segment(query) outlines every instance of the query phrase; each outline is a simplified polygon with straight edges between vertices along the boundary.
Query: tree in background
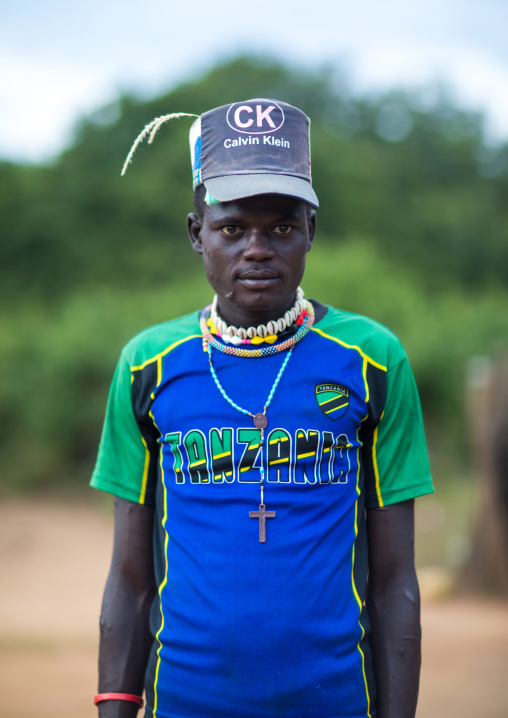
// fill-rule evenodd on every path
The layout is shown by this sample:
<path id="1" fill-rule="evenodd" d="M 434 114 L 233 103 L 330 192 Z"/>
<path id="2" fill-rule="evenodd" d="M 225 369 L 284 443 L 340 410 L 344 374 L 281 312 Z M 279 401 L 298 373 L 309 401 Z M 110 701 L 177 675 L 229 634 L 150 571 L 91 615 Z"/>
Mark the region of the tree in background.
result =
<path id="1" fill-rule="evenodd" d="M 135 158 L 136 168 L 121 180 L 119 172 L 133 139 L 152 117 L 175 111 L 199 113 L 208 108 L 254 96 L 276 97 L 302 108 L 312 119 L 312 151 L 317 193 L 322 206 L 318 216 L 318 241 L 310 256 L 306 284 L 308 296 L 317 290 L 329 303 L 372 316 L 399 333 L 406 346 L 419 383 L 434 461 L 453 461 L 447 471 L 465 465 L 466 433 L 461 415 L 464 365 L 467 355 L 502 350 L 508 335 L 508 208 L 505 201 L 508 179 L 508 145 L 492 148 L 484 143 L 482 117 L 458 109 L 446 96 L 436 91 L 430 101 L 421 95 L 392 92 L 376 98 L 352 97 L 334 69 L 304 72 L 278 63 L 240 57 L 147 103 L 125 96 L 79 123 L 74 142 L 54 163 L 43 167 L 0 163 L 0 216 L 4 229 L 1 240 L 0 289 L 4 310 L 0 310 L 1 368 L 5 380 L 0 391 L 0 415 L 4 429 L 0 438 L 4 486 L 32 486 L 85 481 L 94 459 L 110 375 L 122 344 L 145 326 L 195 309 L 209 300 L 209 289 L 198 276 L 198 266 L 185 236 L 185 213 L 193 208 L 188 142 L 189 123 L 181 119 L 162 128 L 152 146 L 142 145 Z M 319 244 L 327 246 L 327 259 Z"/>

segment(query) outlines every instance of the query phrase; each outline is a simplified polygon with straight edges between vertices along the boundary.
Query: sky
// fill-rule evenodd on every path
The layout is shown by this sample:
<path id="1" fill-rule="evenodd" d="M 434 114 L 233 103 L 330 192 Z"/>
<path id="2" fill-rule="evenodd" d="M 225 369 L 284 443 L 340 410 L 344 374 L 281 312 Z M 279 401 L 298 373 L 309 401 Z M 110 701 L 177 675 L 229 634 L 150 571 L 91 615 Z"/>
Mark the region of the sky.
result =
<path id="1" fill-rule="evenodd" d="M 201 74 L 216 63 L 243 53 L 280 58 L 303 68 L 317 68 L 328 62 L 345 69 L 352 90 L 359 93 L 376 93 L 395 88 L 417 89 L 437 81 L 449 86 L 458 106 L 486 113 L 488 135 L 494 140 L 508 140 L 508 0 L 347 0 L 260 0 L 244 3 L 227 0 L 180 2 L 161 0 L 88 0 L 78 3 L 60 0 L 2 0 L 0 27 L 0 158 L 17 161 L 44 162 L 54 157 L 72 140 L 72 129 L 78 119 L 112 101 L 121 92 L 132 92 L 145 99 L 167 91 L 178 83 Z"/>

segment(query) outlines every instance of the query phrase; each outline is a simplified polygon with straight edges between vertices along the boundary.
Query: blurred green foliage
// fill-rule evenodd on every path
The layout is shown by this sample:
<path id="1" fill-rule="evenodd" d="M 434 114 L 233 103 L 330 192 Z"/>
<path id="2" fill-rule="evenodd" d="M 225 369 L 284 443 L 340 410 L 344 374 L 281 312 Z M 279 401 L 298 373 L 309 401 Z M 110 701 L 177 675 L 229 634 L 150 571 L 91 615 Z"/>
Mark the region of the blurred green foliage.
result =
<path id="1" fill-rule="evenodd" d="M 6 489 L 86 482 L 94 461 L 110 378 L 121 347 L 137 330 L 201 307 L 211 296 L 199 262 L 186 239 L 185 217 L 193 208 L 188 142 L 189 120 L 178 120 L 162 127 L 152 147 L 141 145 L 125 178 L 119 172 L 133 139 L 152 118 L 173 111 L 200 113 L 215 106 L 256 96 L 275 97 L 301 107 L 312 119 L 313 180 L 321 205 L 318 215 L 318 238 L 309 258 L 304 287 L 308 295 L 351 311 L 370 315 L 393 329 L 405 344 L 419 384 L 432 453 L 437 465 L 456 472 L 466 461 L 464 377 L 468 356 L 504 352 L 508 341 L 508 146 L 489 147 L 484 141 L 482 117 L 459 110 L 439 88 L 430 94 L 389 93 L 375 99 L 353 97 L 345 90 L 339 74 L 331 68 L 305 73 L 277 63 L 241 57 L 148 103 L 125 96 L 79 123 L 74 143 L 50 166 L 0 165 L 0 216 L 2 226 L 0 268 L 0 353 L 1 485 Z"/>

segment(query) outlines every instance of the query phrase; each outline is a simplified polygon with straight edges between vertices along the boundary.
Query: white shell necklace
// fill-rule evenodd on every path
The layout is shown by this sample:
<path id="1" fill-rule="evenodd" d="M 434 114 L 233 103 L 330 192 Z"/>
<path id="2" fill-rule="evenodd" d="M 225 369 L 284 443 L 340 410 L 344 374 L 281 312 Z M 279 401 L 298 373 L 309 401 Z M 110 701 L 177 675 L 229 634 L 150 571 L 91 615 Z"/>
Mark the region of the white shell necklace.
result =
<path id="1" fill-rule="evenodd" d="M 296 322 L 305 307 L 303 290 L 298 286 L 296 293 L 296 301 L 292 308 L 286 311 L 284 315 L 277 320 L 267 322 L 256 327 L 252 326 L 247 328 L 229 325 L 218 315 L 217 300 L 217 295 L 214 297 L 211 308 L 211 318 L 215 326 L 222 336 L 223 341 L 236 345 L 242 343 L 242 340 L 258 337 L 263 339 L 270 335 L 277 335 L 284 331 Z"/>

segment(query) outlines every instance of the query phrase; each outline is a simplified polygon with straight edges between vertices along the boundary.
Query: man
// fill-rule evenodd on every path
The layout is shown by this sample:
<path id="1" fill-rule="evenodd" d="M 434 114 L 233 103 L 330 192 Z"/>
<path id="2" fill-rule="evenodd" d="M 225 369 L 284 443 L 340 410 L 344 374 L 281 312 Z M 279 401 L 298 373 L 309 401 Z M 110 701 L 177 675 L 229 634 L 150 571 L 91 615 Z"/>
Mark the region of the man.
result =
<path id="1" fill-rule="evenodd" d="M 251 717 L 415 718 L 420 665 L 419 591 L 414 566 L 413 498 L 432 491 L 417 392 L 404 351 L 392 333 L 372 320 L 306 300 L 299 286 L 315 233 L 315 210 L 319 203 L 310 182 L 309 120 L 299 109 L 271 100 L 257 99 L 213 109 L 196 120 L 190 132 L 196 211 L 188 216 L 188 233 L 194 250 L 202 255 L 207 277 L 217 296 L 203 311 L 148 329 L 124 348 L 112 385 L 93 485 L 115 494 L 115 534 L 113 558 L 102 607 L 98 705 L 101 718 L 136 716 L 145 689 L 147 716 L 160 718 Z M 158 128 L 166 118 L 159 118 L 144 131 Z"/>

